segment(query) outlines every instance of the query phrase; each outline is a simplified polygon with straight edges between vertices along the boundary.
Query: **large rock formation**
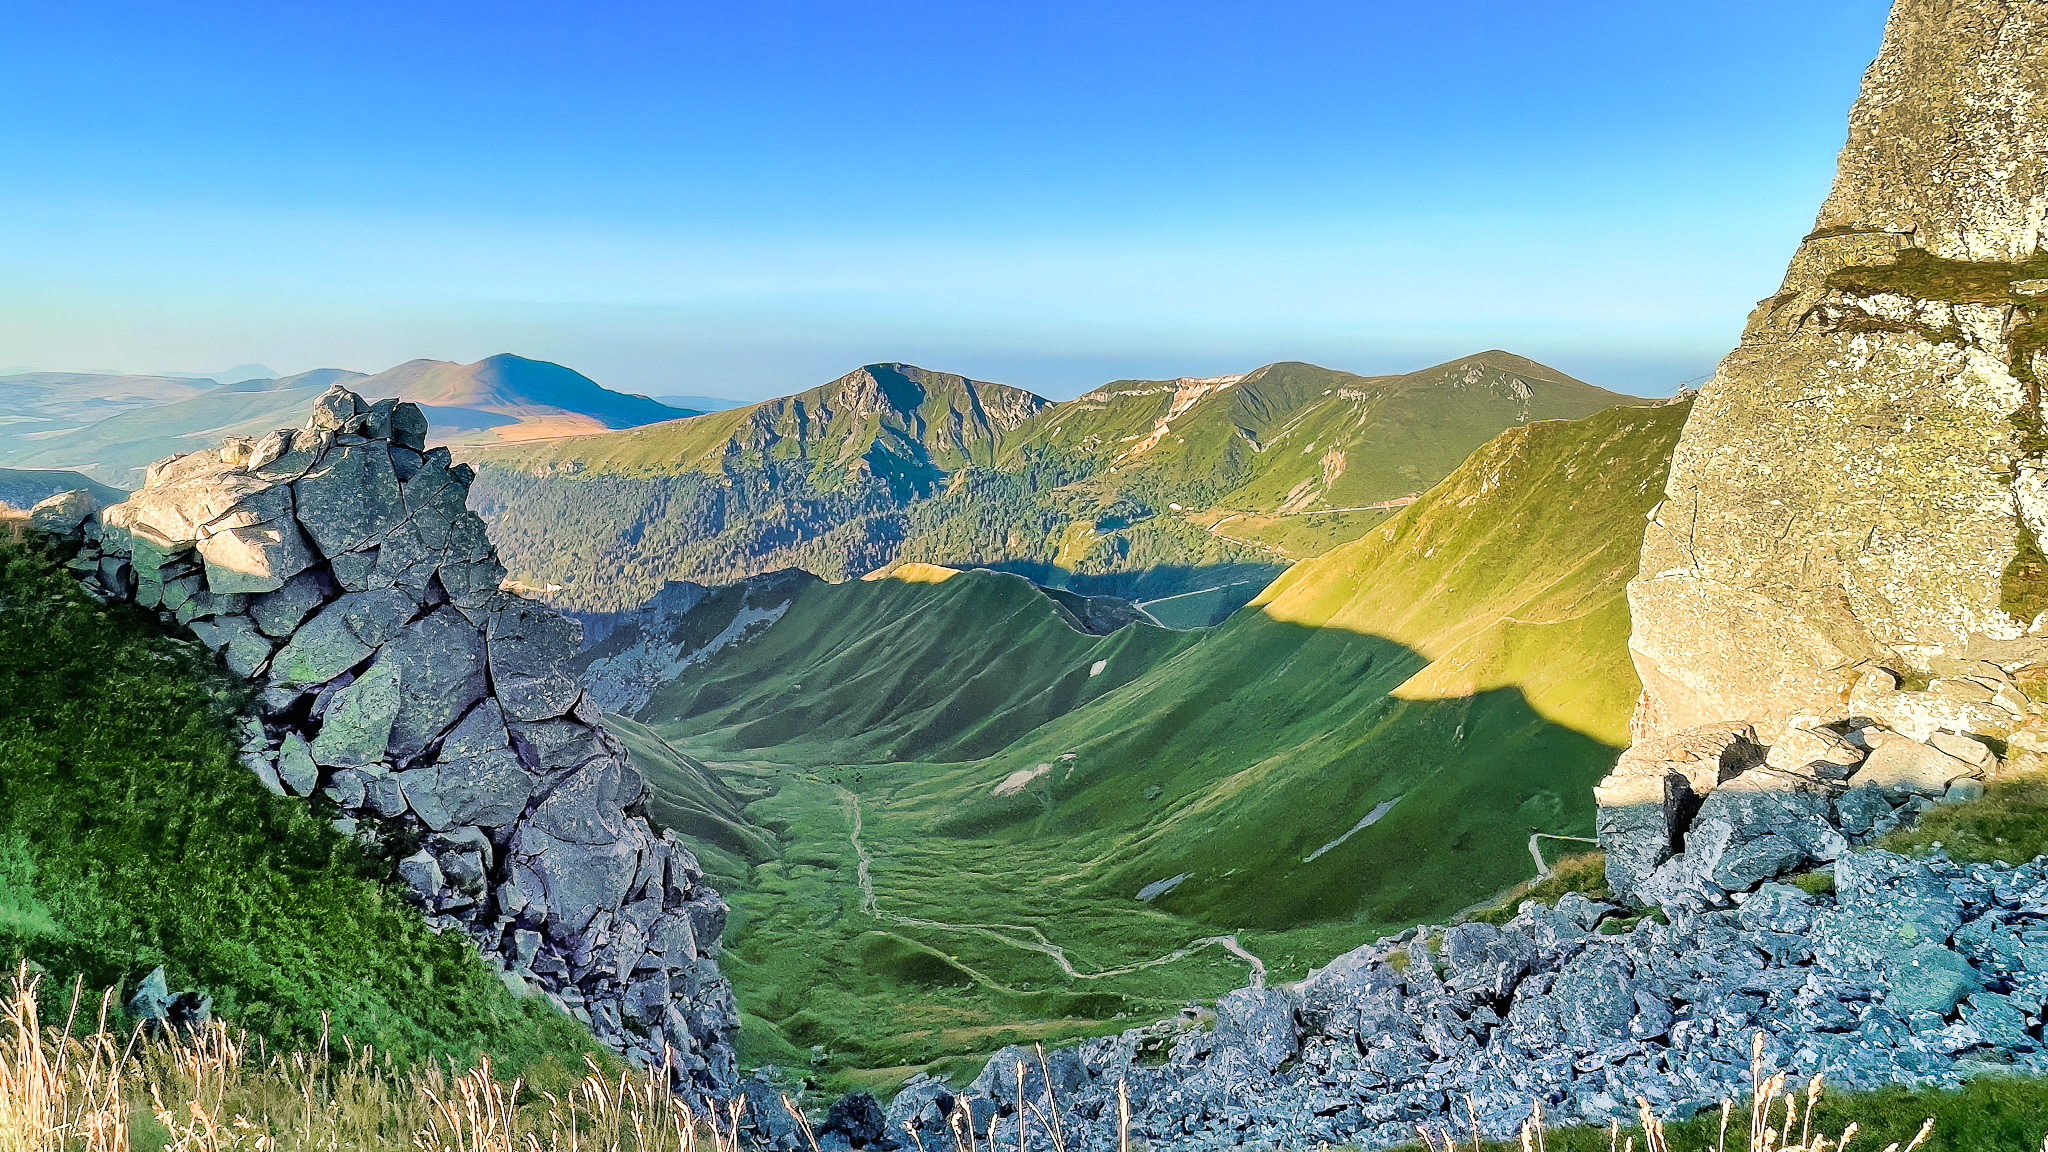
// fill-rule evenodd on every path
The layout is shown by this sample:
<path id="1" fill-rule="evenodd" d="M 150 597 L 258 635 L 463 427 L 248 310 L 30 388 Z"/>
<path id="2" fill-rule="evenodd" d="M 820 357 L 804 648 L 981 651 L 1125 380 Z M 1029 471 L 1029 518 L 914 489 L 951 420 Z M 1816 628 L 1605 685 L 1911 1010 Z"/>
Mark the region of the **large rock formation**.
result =
<path id="1" fill-rule="evenodd" d="M 2026 679 L 2048 661 L 2040 615 L 2048 600 L 2036 539 L 2048 530 L 2048 439 L 2041 436 L 2041 382 L 2048 369 L 2041 313 L 2048 301 L 2048 7 L 2036 0 L 1901 0 L 1853 114 L 1833 193 L 1793 259 L 1780 292 L 1757 306 L 1739 346 L 1700 393 L 1648 532 L 1639 577 L 1631 587 L 1632 648 L 1646 687 L 1637 727 L 1655 735 L 1733 720 L 1778 728 L 1791 715 L 1844 719 L 1851 689 L 1865 669 L 1882 665 L 1915 684 L 1919 706 L 1941 727 L 1978 732 L 2030 726 L 2002 709 L 1971 708 L 1986 693 L 1940 690 L 1941 682 Z"/>
<path id="2" fill-rule="evenodd" d="M 428 423 L 416 405 L 388 400 L 372 405 L 337 385 L 319 398 L 306 426 L 158 462 L 134 496 L 85 522 L 77 568 L 100 589 L 170 616 L 261 688 L 255 714 L 246 720 L 244 760 L 277 793 L 330 798 L 342 812 L 337 826 L 405 852 L 396 869 L 433 925 L 467 933 L 516 991 L 540 990 L 624 1055 L 654 1067 L 673 1059 L 682 1090 L 721 1096 L 733 1087 L 736 1009 L 715 961 L 727 907 L 673 832 L 656 833 L 641 814 L 647 786 L 566 665 L 579 646 L 581 627 L 550 609 L 499 589 L 504 574 L 480 520 L 465 506 L 471 471 L 423 443 Z"/>
<path id="3" fill-rule="evenodd" d="M 1664 501 L 1652 514 L 1631 598 L 1633 656 L 1645 688 L 1634 721 L 1636 745 L 1600 790 L 1601 832 L 1616 889 L 1642 900 L 1716 902 L 1764 878 L 1836 856 L 1961 784 L 2048 751 L 2048 563 L 2038 543 L 2048 528 L 2048 438 L 2041 390 L 2048 368 L 2048 8 L 2040 0 L 1900 0 L 1853 113 L 1833 192 L 1793 259 L 1780 292 L 1756 307 L 1739 346 L 1702 391 L 1675 454 Z"/>

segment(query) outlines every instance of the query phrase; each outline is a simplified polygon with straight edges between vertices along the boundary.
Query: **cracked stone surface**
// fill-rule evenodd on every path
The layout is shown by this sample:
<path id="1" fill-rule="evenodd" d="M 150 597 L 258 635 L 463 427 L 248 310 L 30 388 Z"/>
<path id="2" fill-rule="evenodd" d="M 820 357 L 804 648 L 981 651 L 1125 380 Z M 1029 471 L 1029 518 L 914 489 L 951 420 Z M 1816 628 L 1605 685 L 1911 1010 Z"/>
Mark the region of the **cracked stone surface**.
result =
<path id="1" fill-rule="evenodd" d="M 737 1007 L 715 963 L 726 909 L 684 842 L 647 824 L 645 782 L 571 671 L 581 626 L 546 607 L 498 589 L 503 573 L 480 520 L 465 507 L 471 471 L 423 444 L 428 422 L 413 403 L 369 403 L 338 386 L 316 400 L 307 426 L 158 462 L 131 499 L 82 520 L 80 568 L 98 592 L 162 611 L 264 690 L 246 729 L 242 757 L 268 788 L 286 795 L 324 794 L 343 808 L 342 825 L 376 846 L 400 840 L 421 845 L 393 867 L 432 927 L 466 934 L 516 993 L 545 995 L 627 1058 L 654 1067 L 673 1056 L 678 1089 L 698 1099 L 727 1097 L 736 1087 Z"/>
<path id="2" fill-rule="evenodd" d="M 1645 688 L 1635 725 L 1644 737 L 1730 721 L 1772 728 L 1791 715 L 1829 722 L 1854 716 L 1846 694 L 1867 668 L 1947 681 L 2048 665 L 2044 628 L 2001 607 L 2003 575 L 2018 551 L 2021 528 L 2048 531 L 2048 503 L 2031 480 L 2048 462 L 2020 426 L 2040 414 L 2041 353 L 2023 354 L 2043 301 L 2024 292 L 2021 267 L 2048 238 L 2048 8 L 2033 0 L 1900 0 L 1852 114 L 1832 193 L 1790 264 L 1781 291 L 1755 308 L 1742 340 L 1698 396 L 1630 588 L 1633 654 Z M 2044 732 L 2041 710 L 2013 700 L 1975 702 L 1916 687 L 1892 708 L 1927 713 L 1925 728 L 1998 735 Z"/>

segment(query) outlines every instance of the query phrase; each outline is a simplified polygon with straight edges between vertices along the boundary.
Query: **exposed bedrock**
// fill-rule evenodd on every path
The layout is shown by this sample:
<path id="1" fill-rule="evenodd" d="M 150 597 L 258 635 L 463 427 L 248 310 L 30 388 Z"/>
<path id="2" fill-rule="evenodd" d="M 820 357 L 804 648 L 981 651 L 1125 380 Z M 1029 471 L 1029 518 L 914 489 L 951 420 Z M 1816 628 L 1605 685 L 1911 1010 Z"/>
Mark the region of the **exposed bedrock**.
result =
<path id="1" fill-rule="evenodd" d="M 1768 740 L 1793 720 L 1805 728 L 1852 718 L 1850 694 L 1865 671 L 1882 666 L 1905 685 L 1897 710 L 1923 712 L 1928 731 L 1887 724 L 1921 741 L 1933 730 L 1990 735 L 2026 749 L 2048 750 L 2042 710 L 2024 693 L 2048 664 L 2048 572 L 2035 543 L 2048 526 L 2048 438 L 2042 435 L 2041 381 L 2048 372 L 2048 256 L 2048 7 L 2037 0 L 1901 0 L 1853 112 L 1833 191 L 1791 263 L 1780 292 L 1756 307 L 1740 344 L 1701 392 L 1675 454 L 1664 501 L 1653 513 L 1631 597 L 1633 653 L 1646 689 L 1635 720 L 1639 735 L 1660 736 L 1725 722 L 1755 724 Z"/>
<path id="2" fill-rule="evenodd" d="M 1813 728 L 1789 727 L 1764 744 L 1754 726 L 1727 722 L 1639 740 L 1595 790 L 1599 835 L 1609 883 L 1617 895 L 1643 906 L 1720 908 L 1764 882 L 1828 864 L 1902 826 L 1939 802 L 1976 799 L 2002 763 L 1986 743 L 1973 737 L 1935 730 L 1920 741 L 1863 717 L 1840 724 Z M 1873 692 L 1890 681 L 1886 672 L 1872 671 L 1864 679 Z"/>
<path id="3" fill-rule="evenodd" d="M 244 761 L 277 793 L 328 798 L 340 807 L 338 826 L 382 846 L 403 845 L 396 871 L 434 927 L 465 932 L 516 992 L 545 994 L 624 1056 L 653 1067 L 672 1059 L 682 1090 L 721 1097 L 735 1085 L 736 1006 L 715 961 L 727 908 L 686 845 L 642 816 L 647 785 L 567 666 L 582 640 L 578 623 L 499 588 L 504 572 L 478 518 L 465 507 L 471 471 L 424 443 L 428 422 L 414 404 L 386 401 L 371 405 L 337 385 L 317 400 L 306 426 L 158 462 L 136 494 L 84 522 L 77 567 L 89 585 L 174 619 L 261 689 L 255 714 L 244 720 Z"/>

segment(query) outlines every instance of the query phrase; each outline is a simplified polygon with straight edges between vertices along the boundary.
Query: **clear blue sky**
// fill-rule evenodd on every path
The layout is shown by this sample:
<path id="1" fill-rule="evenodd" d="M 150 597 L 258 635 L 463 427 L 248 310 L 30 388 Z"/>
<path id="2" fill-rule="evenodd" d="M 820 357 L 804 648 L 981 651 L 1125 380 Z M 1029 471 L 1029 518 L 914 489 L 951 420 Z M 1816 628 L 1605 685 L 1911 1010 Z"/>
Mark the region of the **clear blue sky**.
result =
<path id="1" fill-rule="evenodd" d="M 814 384 L 871 359 L 904 359 L 1065 396 L 1113 377 L 1217 373 L 1295 358 L 1358 371 L 1402 370 L 1488 346 L 1508 347 L 1607 386 L 1659 395 L 1711 369 L 1755 300 L 1770 293 L 1824 194 L 1861 72 L 1877 48 L 1887 5 L 1876 0 L 1419 4 L 1082 0 L 802 3 L 139 2 L 0 4 L 0 365 L 202 371 L 252 359 L 289 372 L 328 364 L 372 371 L 415 356 L 470 360 L 501 350 L 561 361 L 625 390 L 760 397 Z"/>

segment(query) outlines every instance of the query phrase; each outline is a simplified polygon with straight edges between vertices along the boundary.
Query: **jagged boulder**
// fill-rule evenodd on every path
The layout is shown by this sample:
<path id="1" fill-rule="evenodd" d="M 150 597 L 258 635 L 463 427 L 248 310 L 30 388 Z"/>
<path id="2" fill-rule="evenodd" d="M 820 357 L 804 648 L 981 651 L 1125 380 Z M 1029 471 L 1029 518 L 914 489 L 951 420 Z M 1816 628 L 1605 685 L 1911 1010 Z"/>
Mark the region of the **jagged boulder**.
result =
<path id="1" fill-rule="evenodd" d="M 1795 721 L 1769 746 L 1759 743 L 1755 726 L 1722 723 L 1641 740 L 1624 753 L 1612 774 L 1596 787 L 1597 827 L 1610 886 L 1618 896 L 1640 904 L 1694 908 L 1723 906 L 1764 883 L 1834 861 L 1908 822 L 1939 800 L 1968 798 L 1981 778 L 1999 768 L 1998 760 L 1983 742 L 1951 733 L 1935 733 L 1928 744 L 1863 721 L 1810 729 Z"/>
<path id="2" fill-rule="evenodd" d="M 2048 568 L 2039 561 L 2038 541 L 2048 533 L 2048 441 L 2040 435 L 2048 352 L 2037 337 L 2047 299 L 2027 287 L 2048 269 L 2048 10 L 2032 0 L 1900 0 L 1853 114 L 1832 193 L 1790 264 L 1781 290 L 1753 311 L 1742 341 L 1697 397 L 1631 587 L 1632 651 L 1645 686 L 1636 730 L 1655 736 L 1734 718 L 1770 733 L 1789 716 L 1825 723 L 1861 716 L 1922 742 L 1938 730 L 2041 739 L 2044 710 L 2014 686 L 2048 666 Z"/>
<path id="3" fill-rule="evenodd" d="M 258 712 L 246 724 L 242 757 L 268 788 L 286 795 L 324 794 L 344 810 L 338 826 L 378 838 L 399 822 L 418 846 L 394 871 L 436 928 L 464 931 L 517 989 L 537 988 L 627 1057 L 654 1067 L 673 1059 L 678 1087 L 697 1096 L 727 1096 L 735 1087 L 736 1007 L 715 962 L 726 909 L 686 845 L 640 817 L 647 786 L 569 669 L 581 637 L 577 623 L 498 588 L 503 575 L 480 520 L 465 507 L 470 470 L 423 443 L 428 423 L 414 404 L 366 402 L 338 385 L 317 400 L 306 426 L 158 462 L 131 499 L 80 521 L 83 544 L 74 566 L 101 596 L 129 598 L 163 612 L 262 688 Z"/>

